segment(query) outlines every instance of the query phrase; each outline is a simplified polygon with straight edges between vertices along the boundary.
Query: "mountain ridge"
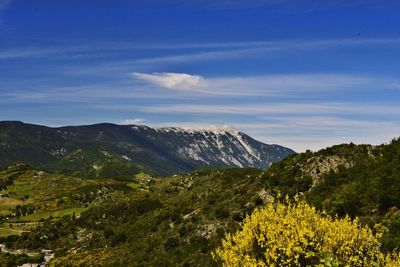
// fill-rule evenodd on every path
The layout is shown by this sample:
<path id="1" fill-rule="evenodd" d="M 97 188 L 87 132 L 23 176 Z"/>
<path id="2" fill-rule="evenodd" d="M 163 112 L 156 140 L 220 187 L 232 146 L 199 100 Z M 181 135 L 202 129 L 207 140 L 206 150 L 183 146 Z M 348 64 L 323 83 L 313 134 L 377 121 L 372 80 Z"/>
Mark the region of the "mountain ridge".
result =
<path id="1" fill-rule="evenodd" d="M 0 167 L 20 162 L 70 175 L 87 176 L 91 178 L 113 178 L 99 175 L 93 176 L 93 171 L 88 169 L 95 167 L 113 169 L 110 165 L 117 164 L 119 168 L 126 169 L 126 176 L 142 171 L 146 171 L 160 175 L 169 175 L 174 173 L 191 171 L 199 167 L 250 167 L 262 169 L 268 168 L 272 163 L 280 160 L 293 153 L 293 150 L 277 145 L 264 144 L 231 127 L 210 127 L 193 129 L 173 127 L 154 128 L 143 125 L 120 125 L 109 123 L 75 126 L 50 127 L 26 123 L 19 121 L 1 121 L 0 126 Z M 67 164 L 65 159 L 76 153 L 81 153 L 81 169 L 77 172 L 72 164 Z M 66 165 L 71 165 L 67 169 Z M 86 163 L 83 167 L 82 162 Z"/>

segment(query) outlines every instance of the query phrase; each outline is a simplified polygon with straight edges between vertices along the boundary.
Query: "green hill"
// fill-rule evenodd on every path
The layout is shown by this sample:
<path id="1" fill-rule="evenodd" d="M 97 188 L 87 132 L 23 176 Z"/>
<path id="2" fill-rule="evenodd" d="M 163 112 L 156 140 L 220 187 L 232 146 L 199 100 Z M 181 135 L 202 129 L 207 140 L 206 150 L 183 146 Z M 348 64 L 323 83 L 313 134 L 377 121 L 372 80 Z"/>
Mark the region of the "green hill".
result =
<path id="1" fill-rule="evenodd" d="M 129 125 L 118 125 L 106 123 L 83 126 L 71 126 L 54 128 L 14 121 L 0 121 L 0 169 L 12 164 L 25 163 L 35 167 L 49 171 L 86 178 L 114 178 L 127 179 L 141 171 L 164 176 L 192 171 L 202 166 L 223 168 L 236 167 L 250 167 L 266 169 L 274 162 L 278 161 L 293 153 L 293 150 L 277 145 L 264 144 L 232 128 L 191 129 L 171 128 L 153 128 L 145 126 Z"/>
<path id="2" fill-rule="evenodd" d="M 32 168 L 27 165 L 20 164 L 12 166 L 0 171 L 0 221 L 2 224 L 0 228 L 0 236 L 5 236 L 22 233 L 33 230 L 37 226 L 42 224 L 44 219 L 56 219 L 66 215 L 78 215 L 92 205 L 93 202 L 110 192 L 114 192 L 120 190 L 130 190 L 130 187 L 111 180 L 90 180 L 56 174 L 47 173 Z"/>
<path id="3" fill-rule="evenodd" d="M 54 164 L 48 164 L 47 169 L 76 177 L 89 178 L 104 178 L 126 180 L 131 180 L 134 176 L 140 172 L 152 173 L 152 170 L 140 164 L 132 162 L 129 158 L 120 155 L 105 147 L 96 145 L 86 147 L 77 149 L 64 157 Z"/>
<path id="4" fill-rule="evenodd" d="M 393 140 L 392 144 L 378 146 L 362 145 L 338 145 L 316 152 L 309 152 L 293 155 L 282 161 L 273 165 L 266 171 L 251 169 L 202 169 L 186 174 L 176 175 L 160 179 L 155 179 L 145 175 L 137 175 L 134 181 L 118 182 L 121 187 L 128 186 L 131 190 L 120 190 L 110 189 L 104 197 L 96 197 L 79 216 L 66 216 L 56 220 L 46 220 L 33 231 L 24 233 L 17 238 L 3 240 L 9 247 L 33 250 L 41 248 L 52 248 L 56 254 L 55 265 L 60 266 L 207 266 L 219 265 L 211 258 L 211 253 L 218 245 L 225 234 L 236 231 L 245 216 L 250 213 L 257 207 L 261 207 L 279 194 L 293 196 L 297 194 L 317 208 L 342 217 L 347 214 L 353 217 L 358 216 L 363 224 L 372 226 L 379 222 L 387 229 L 381 241 L 383 250 L 390 251 L 399 249 L 400 231 L 400 197 L 399 193 L 400 177 L 400 140 Z"/>

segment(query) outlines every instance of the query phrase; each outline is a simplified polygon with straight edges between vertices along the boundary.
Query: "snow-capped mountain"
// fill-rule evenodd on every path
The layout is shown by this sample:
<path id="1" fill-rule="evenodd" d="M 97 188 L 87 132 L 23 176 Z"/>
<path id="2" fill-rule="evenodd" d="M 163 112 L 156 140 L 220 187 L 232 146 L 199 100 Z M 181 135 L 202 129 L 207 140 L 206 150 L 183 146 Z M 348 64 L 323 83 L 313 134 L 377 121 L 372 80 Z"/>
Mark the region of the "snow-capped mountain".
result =
<path id="1" fill-rule="evenodd" d="M 23 162 L 39 167 L 47 167 L 53 170 L 75 174 L 75 170 L 84 170 L 85 175 L 90 176 L 94 173 L 98 176 L 101 171 L 112 169 L 123 169 L 139 171 L 148 171 L 163 175 L 190 171 L 202 166 L 219 167 L 252 167 L 264 169 L 268 168 L 272 163 L 281 160 L 295 151 L 278 145 L 270 145 L 259 142 L 231 127 L 209 127 L 200 129 L 178 128 L 154 128 L 146 126 L 131 125 L 100 124 L 85 126 L 74 126 L 54 128 L 17 122 L 0 122 L 0 168 L 10 164 Z"/>
<path id="2" fill-rule="evenodd" d="M 226 126 L 222 127 L 213 126 L 205 128 L 177 128 L 173 127 L 169 128 L 160 128 L 155 130 L 161 135 L 163 140 L 168 140 L 167 145 L 181 157 L 186 159 L 190 159 L 197 162 L 202 165 L 211 166 L 224 166 L 251 167 L 265 169 L 269 167 L 272 163 L 280 160 L 293 153 L 293 151 L 278 145 L 270 145 L 259 142 L 231 127 Z"/>

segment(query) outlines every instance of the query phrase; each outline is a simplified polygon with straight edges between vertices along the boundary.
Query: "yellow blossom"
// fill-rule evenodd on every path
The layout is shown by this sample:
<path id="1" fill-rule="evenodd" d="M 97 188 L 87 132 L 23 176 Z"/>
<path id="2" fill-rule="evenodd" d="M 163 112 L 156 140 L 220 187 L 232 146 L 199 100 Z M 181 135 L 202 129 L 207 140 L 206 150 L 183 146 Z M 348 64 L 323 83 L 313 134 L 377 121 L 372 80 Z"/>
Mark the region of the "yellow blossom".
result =
<path id="1" fill-rule="evenodd" d="M 398 255 L 384 255 L 380 250 L 379 238 L 381 234 L 381 230 L 374 234 L 370 228 L 361 225 L 358 219 L 352 220 L 348 217 L 342 219 L 329 217 L 325 212 L 318 212 L 315 208 L 296 198 L 293 204 L 287 197 L 283 202 L 270 203 L 263 208 L 255 210 L 252 215 L 246 218 L 240 231 L 232 235 L 227 235 L 218 249 L 212 255 L 226 266 L 391 266 L 400 266 L 400 260 Z"/>

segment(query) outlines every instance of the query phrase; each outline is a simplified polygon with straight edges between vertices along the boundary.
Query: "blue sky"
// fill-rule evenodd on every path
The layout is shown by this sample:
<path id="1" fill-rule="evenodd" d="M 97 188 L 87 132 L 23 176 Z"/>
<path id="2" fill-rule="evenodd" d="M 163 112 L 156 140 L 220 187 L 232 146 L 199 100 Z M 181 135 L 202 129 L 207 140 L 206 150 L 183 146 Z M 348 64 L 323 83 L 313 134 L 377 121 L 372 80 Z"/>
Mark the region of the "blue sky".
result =
<path id="1" fill-rule="evenodd" d="M 0 0 L 0 120 L 16 120 L 53 126 L 110 122 L 122 124 L 143 124 L 158 127 L 168 126 L 199 127 L 211 125 L 231 125 L 263 142 L 281 144 L 299 151 L 309 148 L 314 150 L 335 144 L 347 142 L 380 144 L 400 135 L 400 5 L 393 1 L 349 1 L 337 0 L 323 1 L 301 0 L 294 1 L 276 0 L 208 0 L 88 1 Z"/>

